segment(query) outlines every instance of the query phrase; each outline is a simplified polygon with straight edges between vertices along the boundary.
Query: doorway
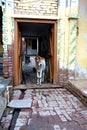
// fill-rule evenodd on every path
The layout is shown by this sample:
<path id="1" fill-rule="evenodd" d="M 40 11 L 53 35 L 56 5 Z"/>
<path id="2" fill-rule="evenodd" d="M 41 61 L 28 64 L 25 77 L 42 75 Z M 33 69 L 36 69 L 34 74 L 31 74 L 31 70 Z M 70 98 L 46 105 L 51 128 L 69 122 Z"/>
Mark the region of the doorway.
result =
<path id="1" fill-rule="evenodd" d="M 23 60 L 22 51 L 23 46 L 22 43 L 22 39 L 23 37 L 26 43 L 25 55 L 24 56 L 26 60 L 25 60 L 26 62 L 31 62 L 31 60 L 35 55 L 39 55 L 46 58 L 48 63 L 47 67 L 46 82 L 46 83 L 49 82 L 53 84 L 56 84 L 57 82 L 57 24 L 56 20 L 44 20 L 26 19 L 21 19 L 15 18 L 14 21 L 15 28 L 14 33 L 14 70 L 14 77 L 13 82 L 14 80 L 14 86 L 20 84 L 23 78 L 23 73 L 22 75 L 23 69 L 22 64 Z M 46 37 L 47 43 L 45 46 L 47 47 L 47 56 L 49 57 L 46 57 L 46 53 L 43 53 L 44 47 L 43 45 L 42 47 L 42 40 L 45 39 Z M 34 71 L 34 66 L 32 70 Z M 31 52 L 31 54 L 28 53 Z M 31 63 L 27 64 L 29 65 Z"/>

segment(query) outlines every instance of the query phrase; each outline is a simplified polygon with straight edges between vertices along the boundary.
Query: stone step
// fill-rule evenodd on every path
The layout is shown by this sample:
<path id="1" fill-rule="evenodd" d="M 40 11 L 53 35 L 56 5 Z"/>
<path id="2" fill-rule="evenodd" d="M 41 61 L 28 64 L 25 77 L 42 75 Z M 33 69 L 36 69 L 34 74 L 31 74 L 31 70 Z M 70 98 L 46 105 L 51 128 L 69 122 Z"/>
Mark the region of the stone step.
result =
<path id="1" fill-rule="evenodd" d="M 87 80 L 71 80 L 73 81 L 69 81 L 68 85 L 65 87 L 76 96 L 87 106 Z"/>
<path id="2" fill-rule="evenodd" d="M 9 102 L 10 95 L 12 90 L 11 78 L 7 78 L 9 79 L 2 79 L 0 82 L 0 120 L 6 107 L 8 102 Z"/>

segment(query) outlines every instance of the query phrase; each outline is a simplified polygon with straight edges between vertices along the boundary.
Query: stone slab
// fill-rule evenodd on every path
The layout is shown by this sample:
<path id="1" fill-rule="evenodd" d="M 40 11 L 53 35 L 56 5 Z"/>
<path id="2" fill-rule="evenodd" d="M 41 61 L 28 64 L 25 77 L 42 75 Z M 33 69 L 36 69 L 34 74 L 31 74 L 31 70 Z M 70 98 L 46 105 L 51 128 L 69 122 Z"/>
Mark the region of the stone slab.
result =
<path id="1" fill-rule="evenodd" d="M 5 101 L 5 97 L 0 97 L 0 120 L 1 118 L 3 113 L 6 106 Z"/>
<path id="2" fill-rule="evenodd" d="M 0 96 L 4 94 L 3 93 L 6 89 L 6 87 L 2 84 L 0 84 Z"/>
<path id="3" fill-rule="evenodd" d="M 6 78 L 8 79 L 4 79 L 0 81 L 0 84 L 4 84 L 2 85 L 7 86 L 11 83 L 12 79 L 10 78 Z"/>
<path id="4" fill-rule="evenodd" d="M 32 100 L 30 99 L 25 99 L 21 100 L 11 100 L 8 104 L 7 106 L 13 108 L 20 108 L 18 109 L 23 108 L 31 108 L 32 102 Z"/>

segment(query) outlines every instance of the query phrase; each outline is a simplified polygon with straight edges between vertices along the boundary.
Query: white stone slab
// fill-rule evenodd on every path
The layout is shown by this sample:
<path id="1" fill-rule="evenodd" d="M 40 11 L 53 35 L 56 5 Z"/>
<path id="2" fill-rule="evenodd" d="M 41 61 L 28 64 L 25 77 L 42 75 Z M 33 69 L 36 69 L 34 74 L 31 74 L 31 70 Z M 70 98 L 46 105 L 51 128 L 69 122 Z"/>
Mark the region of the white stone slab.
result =
<path id="1" fill-rule="evenodd" d="M 23 108 L 31 108 L 32 102 L 32 100 L 30 99 L 25 99 L 21 100 L 11 100 L 8 104 L 7 106 L 13 108 L 20 108 L 18 109 Z"/>
<path id="2" fill-rule="evenodd" d="M 83 96 L 84 94 L 87 98 L 87 89 L 83 90 L 82 89 Z"/>
<path id="3" fill-rule="evenodd" d="M 6 85 L 0 84 L 0 89 L 4 88 L 5 86 Z"/>

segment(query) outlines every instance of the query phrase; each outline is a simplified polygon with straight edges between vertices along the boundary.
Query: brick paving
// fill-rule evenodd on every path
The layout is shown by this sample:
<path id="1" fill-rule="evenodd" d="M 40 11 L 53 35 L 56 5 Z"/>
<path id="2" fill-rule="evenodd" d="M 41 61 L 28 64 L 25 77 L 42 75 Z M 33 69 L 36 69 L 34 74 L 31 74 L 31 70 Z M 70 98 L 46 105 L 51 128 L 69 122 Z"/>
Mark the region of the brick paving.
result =
<path id="1" fill-rule="evenodd" d="M 31 100 L 32 98 L 32 107 L 29 109 L 21 109 L 17 118 L 16 122 L 14 126 L 14 130 L 52 130 L 87 130 L 87 107 L 82 104 L 79 100 L 78 98 L 73 95 L 68 91 L 65 89 L 59 88 L 61 89 L 30 89 L 25 91 L 24 94 L 24 99 L 30 98 Z M 10 130 L 9 128 L 11 121 L 13 112 L 9 111 L 7 115 L 3 116 L 1 122 L 1 127 L 2 125 L 4 129 L 6 128 Z M 19 90 L 14 90 L 14 92 L 12 98 L 13 99 L 18 99 L 20 96 L 22 92 Z"/>

